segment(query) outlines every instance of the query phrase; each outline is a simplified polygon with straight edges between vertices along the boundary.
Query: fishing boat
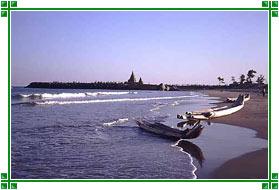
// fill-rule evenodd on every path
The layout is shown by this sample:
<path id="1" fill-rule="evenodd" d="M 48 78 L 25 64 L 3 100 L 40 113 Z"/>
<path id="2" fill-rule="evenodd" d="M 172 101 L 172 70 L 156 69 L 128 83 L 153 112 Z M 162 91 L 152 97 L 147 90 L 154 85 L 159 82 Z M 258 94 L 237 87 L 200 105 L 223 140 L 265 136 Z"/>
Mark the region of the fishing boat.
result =
<path id="1" fill-rule="evenodd" d="M 237 99 L 238 98 L 232 98 L 228 97 L 226 100 L 226 102 L 231 103 L 235 102 Z M 249 99 L 250 101 L 250 94 L 245 94 L 244 97 L 244 102 L 248 101 Z"/>
<path id="2" fill-rule="evenodd" d="M 232 104 L 228 106 L 218 107 L 220 108 L 215 108 L 204 110 L 192 112 L 186 112 L 185 114 L 181 115 L 177 115 L 178 120 L 179 119 L 198 120 L 206 120 L 220 117 L 232 114 L 240 110 L 244 107 L 245 95 L 239 95 L 236 101 Z"/>
<path id="3" fill-rule="evenodd" d="M 189 128 L 184 129 L 184 130 L 176 128 L 171 127 L 158 122 L 152 123 L 147 121 L 141 120 L 137 120 L 136 122 L 140 128 L 150 132 L 158 135 L 163 136 L 170 138 L 181 139 L 191 139 L 196 138 L 201 135 L 202 132 L 204 128 L 200 123 L 201 122 L 197 122 L 191 129 Z"/>

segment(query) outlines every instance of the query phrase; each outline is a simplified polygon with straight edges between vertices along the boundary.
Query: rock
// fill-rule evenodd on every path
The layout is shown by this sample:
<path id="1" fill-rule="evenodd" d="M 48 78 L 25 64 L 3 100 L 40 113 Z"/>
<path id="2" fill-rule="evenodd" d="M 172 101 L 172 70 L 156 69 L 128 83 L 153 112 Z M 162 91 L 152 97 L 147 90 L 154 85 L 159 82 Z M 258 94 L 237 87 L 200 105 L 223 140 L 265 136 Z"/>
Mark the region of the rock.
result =
<path id="1" fill-rule="evenodd" d="M 159 83 L 158 89 L 162 91 L 169 91 L 170 89 L 171 88 L 167 86 L 162 83 L 160 85 Z"/>

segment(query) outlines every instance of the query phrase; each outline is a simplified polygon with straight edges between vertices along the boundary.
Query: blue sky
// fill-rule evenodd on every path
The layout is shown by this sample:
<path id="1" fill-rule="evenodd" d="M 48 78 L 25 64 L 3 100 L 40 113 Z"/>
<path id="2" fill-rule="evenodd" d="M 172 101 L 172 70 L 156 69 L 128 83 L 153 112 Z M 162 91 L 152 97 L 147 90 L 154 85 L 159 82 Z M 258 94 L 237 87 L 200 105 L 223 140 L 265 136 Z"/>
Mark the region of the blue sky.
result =
<path id="1" fill-rule="evenodd" d="M 133 70 L 137 78 L 142 77 L 144 82 L 149 83 L 196 84 L 218 84 L 217 76 L 224 77 L 226 82 L 231 82 L 231 76 L 238 78 L 242 73 L 246 74 L 249 69 L 253 69 L 267 78 L 268 74 L 268 16 L 266 11 L 81 11 L 58 12 L 40 11 L 18 11 L 12 13 L 12 60 L 11 64 L 12 74 L 12 85 L 26 85 L 33 81 L 78 81 L 82 82 L 103 81 L 126 81 Z"/>

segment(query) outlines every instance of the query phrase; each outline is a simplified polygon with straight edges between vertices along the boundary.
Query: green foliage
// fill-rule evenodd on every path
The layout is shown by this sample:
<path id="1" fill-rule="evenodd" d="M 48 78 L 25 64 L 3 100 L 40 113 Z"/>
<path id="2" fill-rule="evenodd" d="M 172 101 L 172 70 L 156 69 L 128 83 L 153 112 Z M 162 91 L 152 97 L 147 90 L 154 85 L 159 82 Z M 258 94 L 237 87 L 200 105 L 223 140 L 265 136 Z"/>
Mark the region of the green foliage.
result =
<path id="1" fill-rule="evenodd" d="M 258 73 L 254 70 L 252 69 L 248 71 L 246 81 L 247 83 L 251 83 L 252 85 L 252 78 L 254 78 L 256 73 Z"/>
<path id="2" fill-rule="evenodd" d="M 226 83 L 224 82 L 224 78 L 219 77 L 217 78 L 219 82 L 219 85 L 222 84 Z"/>
<path id="3" fill-rule="evenodd" d="M 239 80 L 240 78 L 240 84 L 243 84 L 245 80 L 245 75 L 243 74 L 241 74 Z"/>
<path id="4" fill-rule="evenodd" d="M 262 75 L 258 76 L 258 77 L 256 81 L 258 84 L 264 84 L 265 79 L 263 75 Z"/>

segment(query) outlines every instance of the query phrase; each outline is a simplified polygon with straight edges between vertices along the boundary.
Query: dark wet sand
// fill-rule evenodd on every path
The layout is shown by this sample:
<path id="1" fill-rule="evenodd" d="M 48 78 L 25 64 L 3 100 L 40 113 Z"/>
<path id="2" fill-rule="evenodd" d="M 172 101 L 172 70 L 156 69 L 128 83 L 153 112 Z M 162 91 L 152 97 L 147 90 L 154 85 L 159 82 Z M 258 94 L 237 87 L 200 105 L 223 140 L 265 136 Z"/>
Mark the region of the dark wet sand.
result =
<path id="1" fill-rule="evenodd" d="M 264 179 L 268 178 L 268 148 L 249 153 L 233 159 L 228 161 L 219 168 L 216 169 L 212 174 L 212 178 L 227 179 Z M 268 96 L 263 97 L 262 94 L 254 92 L 250 92 L 251 98 L 247 103 L 246 101 L 243 109 L 236 113 L 225 117 L 219 118 L 212 120 L 213 123 L 220 123 L 239 126 L 248 128 L 257 131 L 257 137 L 259 138 L 268 139 Z M 228 97 L 237 97 L 240 92 L 225 91 L 215 90 L 207 90 L 201 92 L 213 97 L 220 97 L 223 101 Z M 227 105 L 223 103 L 219 103 L 221 104 L 216 104 L 217 107 Z"/>

